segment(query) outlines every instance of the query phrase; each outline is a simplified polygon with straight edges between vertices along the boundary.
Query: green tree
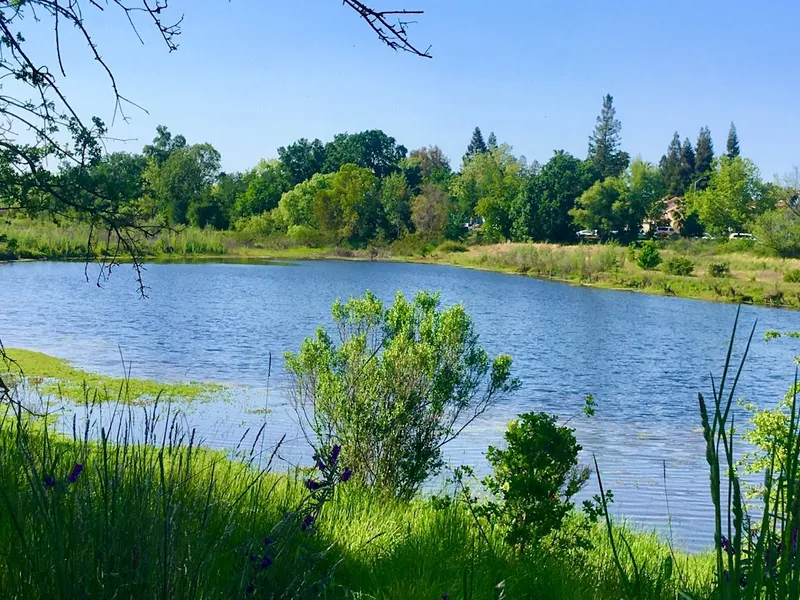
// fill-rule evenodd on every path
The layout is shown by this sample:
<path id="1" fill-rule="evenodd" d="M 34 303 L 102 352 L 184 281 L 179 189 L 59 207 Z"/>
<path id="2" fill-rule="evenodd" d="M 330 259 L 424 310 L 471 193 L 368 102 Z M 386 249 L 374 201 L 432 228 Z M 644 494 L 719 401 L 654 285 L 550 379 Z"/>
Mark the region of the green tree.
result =
<path id="1" fill-rule="evenodd" d="M 800 258 L 800 217 L 791 209 L 784 208 L 769 210 L 758 216 L 753 223 L 752 232 L 757 238 L 758 244 L 768 249 L 783 258 Z"/>
<path id="2" fill-rule="evenodd" d="M 390 175 L 381 182 L 380 198 L 390 239 L 396 239 L 407 233 L 413 226 L 411 220 L 411 193 L 406 176 L 402 171 Z"/>
<path id="3" fill-rule="evenodd" d="M 494 150 L 478 154 L 465 164 L 459 177 L 453 181 L 451 192 L 457 203 L 462 223 L 467 221 L 476 214 L 488 221 L 485 226 L 487 233 L 495 240 L 503 240 L 511 237 L 512 207 L 518 195 L 522 192 L 524 181 L 521 163 L 512 155 L 510 146 L 503 144 Z"/>
<path id="4" fill-rule="evenodd" d="M 152 160 L 159 166 L 163 165 L 173 152 L 186 147 L 187 143 L 185 137 L 179 134 L 173 137 L 166 126 L 162 125 L 157 125 L 157 134 L 151 145 L 146 145 L 143 149 L 144 156 Z"/>
<path id="5" fill-rule="evenodd" d="M 452 172 L 449 160 L 438 146 L 433 146 L 425 147 L 415 150 L 410 153 L 410 160 L 420 166 L 422 181 L 426 183 L 443 183 L 450 177 Z"/>
<path id="6" fill-rule="evenodd" d="M 302 138 L 288 146 L 278 148 L 279 161 L 287 175 L 291 187 L 308 180 L 315 174 L 323 172 L 323 167 L 325 163 L 325 149 L 322 142 L 318 139 L 309 142 L 306 138 Z"/>
<path id="7" fill-rule="evenodd" d="M 740 149 L 738 135 L 735 125 L 732 121 L 731 124 L 728 135 L 726 149 L 727 147 L 727 157 L 730 159 L 734 159 L 740 155 Z"/>
<path id="8" fill-rule="evenodd" d="M 682 148 L 678 132 L 676 130 L 670 143 L 666 155 L 662 156 L 659 166 L 667 194 L 674 196 L 682 196 L 686 190 L 684 186 L 684 180 L 681 165 L 681 158 Z"/>
<path id="9" fill-rule="evenodd" d="M 615 177 L 621 175 L 628 166 L 630 157 L 626 152 L 620 150 L 621 140 L 621 123 L 616 117 L 616 110 L 613 105 L 613 97 L 609 94 L 604 97 L 601 113 L 597 118 L 597 123 L 593 135 L 589 137 L 588 159 L 598 171 L 602 177 Z"/>
<path id="10" fill-rule="evenodd" d="M 613 231 L 620 231 L 627 219 L 625 215 L 627 190 L 622 178 L 610 177 L 597 182 L 577 199 L 576 205 L 570 212 L 576 224 L 581 227 L 598 231 L 602 237 L 606 237 Z"/>
<path id="11" fill-rule="evenodd" d="M 506 447 L 502 449 L 490 446 L 486 456 L 494 472 L 483 480 L 493 498 L 478 511 L 490 517 L 492 523 L 503 527 L 507 543 L 523 550 L 561 529 L 562 523 L 575 508 L 572 499 L 584 486 L 590 475 L 589 469 L 578 465 L 578 455 L 582 448 L 577 442 L 572 429 L 565 425 L 558 425 L 556 417 L 542 413 L 524 413 L 509 424 L 504 436 Z"/>
<path id="12" fill-rule="evenodd" d="M 355 477 L 386 495 L 404 499 L 412 498 L 426 479 L 440 470 L 443 465 L 441 448 L 489 408 L 518 389 L 519 383 L 511 374 L 511 358 L 503 354 L 492 360 L 481 347 L 471 319 L 461 305 L 442 310 L 437 294 L 420 293 L 410 302 L 399 292 L 388 310 L 374 294 L 367 292 L 363 298 L 351 298 L 347 303 L 335 302 L 332 313 L 336 328 L 336 339 L 320 328 L 315 337 L 304 340 L 299 353 L 286 354 L 287 370 L 293 381 L 291 396 L 303 423 L 309 423 L 318 448 L 329 448 L 335 443 L 341 446 L 341 460 L 351 467 Z"/>
<path id="13" fill-rule="evenodd" d="M 687 136 L 681 148 L 680 155 L 680 170 L 681 188 L 684 193 L 691 188 L 694 180 L 694 176 L 696 169 L 696 157 L 691 142 Z"/>
<path id="14" fill-rule="evenodd" d="M 333 176 L 330 188 L 321 190 L 316 194 L 313 203 L 313 208 L 318 226 L 321 230 L 334 234 L 338 240 L 360 245 L 366 242 L 375 235 L 380 214 L 377 193 L 377 180 L 370 169 L 362 168 L 352 164 L 346 164 Z"/>
<path id="15" fill-rule="evenodd" d="M 495 132 L 491 131 L 487 139 L 487 149 L 490 151 L 496 149 L 498 146 L 498 142 Z"/>
<path id="16" fill-rule="evenodd" d="M 713 141 L 708 126 L 701 128 L 697 141 L 695 153 L 695 172 L 693 184 L 697 189 L 705 189 L 707 184 L 706 179 L 710 173 L 713 167 L 714 153 Z"/>
<path id="17" fill-rule="evenodd" d="M 652 224 L 657 222 L 662 218 L 665 208 L 664 198 L 666 189 L 659 169 L 637 157 L 632 163 L 626 179 L 627 191 L 627 200 L 632 208 L 628 224 L 630 237 L 638 233 L 639 227 L 643 219 L 647 219 Z"/>
<path id="18" fill-rule="evenodd" d="M 481 131 L 479 127 L 476 127 L 474 131 L 466 152 L 463 158 L 465 164 L 478 155 L 488 152 L 488 150 Z"/>
<path id="19" fill-rule="evenodd" d="M 421 193 L 412 200 L 412 206 L 411 219 L 417 233 L 426 238 L 437 239 L 443 237 L 448 226 L 451 209 L 450 199 L 444 187 L 437 184 L 427 184 L 422 187 Z"/>
<path id="20" fill-rule="evenodd" d="M 234 207 L 234 213 L 237 218 L 244 218 L 272 210 L 277 207 L 281 197 L 291 187 L 289 177 L 278 161 L 266 161 L 262 159 L 259 163 L 247 176 L 247 185 L 242 194 L 237 197 Z"/>
<path id="21" fill-rule="evenodd" d="M 758 169 L 752 161 L 738 157 L 733 159 L 723 156 L 716 162 L 716 167 L 711 173 L 706 189 L 687 193 L 686 204 L 690 212 L 695 212 L 705 228 L 715 234 L 727 234 L 729 230 L 740 231 L 754 218 L 774 206 L 774 199 L 762 182 Z"/>
<path id="22" fill-rule="evenodd" d="M 344 164 L 353 164 L 359 167 L 371 169 L 376 177 L 382 178 L 399 169 L 400 162 L 406 157 L 407 150 L 404 146 L 397 144 L 395 139 L 378 130 L 369 130 L 355 134 L 337 134 L 332 142 L 326 143 L 324 168 L 325 172 L 337 172 Z"/>
<path id="23" fill-rule="evenodd" d="M 516 240 L 529 239 L 535 241 L 566 242 L 573 241 L 575 232 L 570 211 L 575 205 L 576 201 L 600 176 L 589 161 L 582 161 L 561 150 L 556 152 L 553 156 L 537 174 L 527 179 L 524 194 L 519 194 L 512 208 L 513 223 L 512 237 Z"/>
<path id="24" fill-rule="evenodd" d="M 160 167 L 156 161 L 147 167 L 145 176 L 160 212 L 172 224 L 185 224 L 190 222 L 189 210 L 192 205 L 207 206 L 211 199 L 211 188 L 220 173 L 220 154 L 211 144 L 197 144 L 179 148 L 173 151 Z M 195 225 L 204 225 L 197 219 L 191 219 Z"/>
<path id="25" fill-rule="evenodd" d="M 278 205 L 281 220 L 289 227 L 295 226 L 315 228 L 319 225 L 314 214 L 314 206 L 317 195 L 328 190 L 332 187 L 335 174 L 318 174 L 312 175 L 312 178 L 297 185 L 282 195 Z"/>

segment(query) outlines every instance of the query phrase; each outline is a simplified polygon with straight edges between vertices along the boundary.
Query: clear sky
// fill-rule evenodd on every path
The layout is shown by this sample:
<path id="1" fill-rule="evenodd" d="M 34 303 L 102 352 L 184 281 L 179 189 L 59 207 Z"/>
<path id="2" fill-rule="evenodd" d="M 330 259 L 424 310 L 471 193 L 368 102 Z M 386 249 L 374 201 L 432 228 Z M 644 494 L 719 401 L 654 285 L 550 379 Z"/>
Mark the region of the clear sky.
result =
<path id="1" fill-rule="evenodd" d="M 146 46 L 141 46 L 123 18 L 89 17 L 101 53 L 113 68 L 123 94 L 150 111 L 129 110 L 130 123 L 116 123 L 113 135 L 136 140 L 118 147 L 137 151 L 152 139 L 157 124 L 166 124 L 173 133 L 183 133 L 189 142 L 210 142 L 222 152 L 224 170 L 239 170 L 276 155 L 276 148 L 302 137 L 329 140 L 335 133 L 380 128 L 410 149 L 437 143 L 457 167 L 476 124 L 531 160 L 545 161 L 559 148 L 583 157 L 604 93 L 613 94 L 626 151 L 657 163 L 675 131 L 695 142 L 700 126 L 709 125 L 717 152 L 723 151 L 730 122 L 736 122 L 743 155 L 754 159 L 766 179 L 800 164 L 800 4 L 795 0 L 744 1 L 512 0 L 372 0 L 377 7 L 425 9 L 411 36 L 420 47 L 432 46 L 433 60 L 393 52 L 382 45 L 357 15 L 336 0 L 171 0 L 172 15 L 185 14 L 179 50 L 171 54 L 142 22 Z M 85 112 L 111 119 L 113 104 L 107 80 L 74 36 L 63 39 L 69 98 Z M 36 38 L 37 56 L 46 59 L 53 40 Z"/>

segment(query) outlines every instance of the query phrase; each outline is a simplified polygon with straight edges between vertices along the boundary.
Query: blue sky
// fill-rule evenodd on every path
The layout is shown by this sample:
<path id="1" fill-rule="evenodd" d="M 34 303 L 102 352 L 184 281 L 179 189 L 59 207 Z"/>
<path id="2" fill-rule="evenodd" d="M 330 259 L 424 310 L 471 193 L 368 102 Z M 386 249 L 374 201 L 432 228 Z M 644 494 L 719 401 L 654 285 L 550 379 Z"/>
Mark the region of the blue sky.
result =
<path id="1" fill-rule="evenodd" d="M 583 157 L 604 94 L 612 93 L 623 128 L 624 149 L 656 163 L 676 130 L 694 141 L 701 126 L 710 126 L 717 151 L 723 151 L 730 121 L 736 121 L 743 155 L 753 159 L 767 179 L 800 163 L 800 4 L 795 0 L 673 2 L 562 0 L 374 0 L 376 7 L 425 9 L 411 36 L 421 46 L 432 45 L 433 60 L 395 53 L 380 44 L 367 26 L 337 0 L 172 0 L 172 15 L 186 14 L 178 52 L 170 54 L 143 22 L 146 45 L 141 46 L 122 18 L 89 16 L 102 56 L 111 64 L 123 93 L 149 111 L 129 110 L 130 123 L 115 123 L 113 135 L 134 140 L 112 149 L 138 150 L 152 139 L 158 123 L 194 142 L 210 142 L 221 151 L 226 171 L 250 168 L 261 158 L 276 157 L 276 148 L 302 137 L 328 139 L 338 132 L 380 128 L 411 149 L 437 143 L 457 166 L 476 124 L 531 160 L 545 161 L 559 148 Z M 67 70 L 66 89 L 71 100 L 85 112 L 111 119 L 113 104 L 108 82 L 73 34 L 62 39 Z M 37 57 L 47 59 L 52 40 L 36 38 Z"/>

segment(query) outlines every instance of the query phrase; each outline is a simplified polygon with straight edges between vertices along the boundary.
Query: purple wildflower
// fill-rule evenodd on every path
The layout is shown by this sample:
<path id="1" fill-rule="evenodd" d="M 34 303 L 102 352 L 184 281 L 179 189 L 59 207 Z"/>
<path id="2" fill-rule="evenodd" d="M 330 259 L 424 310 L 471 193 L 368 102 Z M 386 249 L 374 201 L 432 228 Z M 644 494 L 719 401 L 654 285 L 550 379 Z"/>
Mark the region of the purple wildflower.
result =
<path id="1" fill-rule="evenodd" d="M 341 445 L 335 444 L 332 449 L 330 458 L 329 463 L 331 467 L 335 467 L 337 461 L 341 451 Z"/>
<path id="2" fill-rule="evenodd" d="M 46 487 L 50 487 L 51 488 L 55 486 L 56 482 L 54 478 L 50 475 L 45 475 L 43 482 Z"/>
<path id="3" fill-rule="evenodd" d="M 265 569 L 270 567 L 273 563 L 272 559 L 267 555 L 264 555 L 260 565 L 262 569 Z"/>
<path id="4" fill-rule="evenodd" d="M 352 470 L 348 467 L 346 467 L 343 472 L 341 476 L 341 481 L 343 482 L 347 482 L 352 476 Z"/>
<path id="5" fill-rule="evenodd" d="M 77 480 L 83 470 L 83 465 L 79 463 L 76 463 L 67 478 L 68 483 L 74 484 Z"/>
<path id="6" fill-rule="evenodd" d="M 256 555 L 251 553 L 249 556 L 250 563 L 251 562 L 256 562 L 257 558 Z"/>
<path id="7" fill-rule="evenodd" d="M 325 464 L 318 458 L 316 461 L 316 467 L 322 472 L 324 472 L 325 468 Z"/>
<path id="8" fill-rule="evenodd" d="M 729 541 L 725 536 L 721 536 L 721 546 L 724 551 L 730 554 L 735 554 L 735 548 L 731 545 Z"/>
<path id="9" fill-rule="evenodd" d="M 268 536 L 264 538 L 264 546 L 266 547 L 272 544 L 274 542 Z"/>
<path id="10" fill-rule="evenodd" d="M 247 586 L 246 590 L 246 594 L 248 595 L 252 595 L 254 593 L 255 589 L 254 585 L 251 583 Z"/>
<path id="11" fill-rule="evenodd" d="M 792 546 L 793 550 L 797 550 L 798 538 L 798 529 L 799 528 L 795 527 L 792 532 Z"/>
<path id="12" fill-rule="evenodd" d="M 305 482 L 305 487 L 311 491 L 315 491 L 319 489 L 321 485 L 317 482 L 313 480 L 310 479 Z"/>
<path id="13" fill-rule="evenodd" d="M 310 515 L 307 515 L 303 521 L 301 525 L 301 530 L 304 531 L 308 530 L 313 524 L 315 520 L 314 516 Z"/>

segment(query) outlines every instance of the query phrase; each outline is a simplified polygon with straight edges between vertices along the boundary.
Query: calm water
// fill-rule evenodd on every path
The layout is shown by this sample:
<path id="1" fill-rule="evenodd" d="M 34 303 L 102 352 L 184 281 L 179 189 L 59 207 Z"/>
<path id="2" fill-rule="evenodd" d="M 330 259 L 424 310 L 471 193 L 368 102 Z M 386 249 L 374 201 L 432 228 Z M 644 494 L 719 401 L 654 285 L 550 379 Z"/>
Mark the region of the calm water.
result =
<path id="1" fill-rule="evenodd" d="M 235 447 L 247 428 L 257 429 L 266 418 L 251 411 L 265 404 L 269 359 L 273 357 L 267 424 L 268 439 L 273 442 L 286 432 L 288 440 L 281 453 L 287 463 L 299 462 L 306 453 L 295 419 L 282 398 L 283 352 L 294 349 L 321 324 L 329 324 L 331 302 L 370 290 L 389 301 L 396 291 L 439 290 L 445 303 L 463 302 L 474 318 L 483 344 L 491 353 L 509 352 L 524 386 L 513 399 L 494 408 L 447 449 L 451 465 L 467 463 L 485 469 L 485 447 L 499 442 L 505 423 L 521 411 L 544 410 L 567 418 L 579 412 L 585 395 L 592 392 L 600 405 L 595 419 L 573 419 L 587 462 L 595 452 L 607 483 L 616 493 L 615 511 L 644 526 L 664 529 L 668 517 L 662 467 L 666 463 L 669 506 L 676 541 L 689 548 L 703 548 L 712 540 L 708 508 L 708 483 L 696 399 L 697 391 L 710 392 L 709 373 L 720 372 L 736 309 L 728 305 L 582 288 L 524 278 L 438 266 L 347 262 L 305 262 L 289 265 L 202 264 L 148 266 L 149 299 L 139 299 L 127 267 L 120 268 L 102 290 L 85 282 L 83 264 L 41 263 L 0 265 L 0 338 L 6 346 L 35 349 L 72 360 L 82 368 L 121 376 L 120 351 L 133 365 L 133 376 L 163 380 L 193 379 L 226 382 L 243 388 L 233 402 L 200 404 L 189 408 L 186 420 L 211 447 Z M 748 328 L 757 319 L 756 339 L 739 390 L 741 396 L 765 406 L 776 403 L 791 383 L 795 348 L 790 342 L 761 342 L 766 329 L 800 330 L 800 313 L 746 306 L 741 312 Z"/>

